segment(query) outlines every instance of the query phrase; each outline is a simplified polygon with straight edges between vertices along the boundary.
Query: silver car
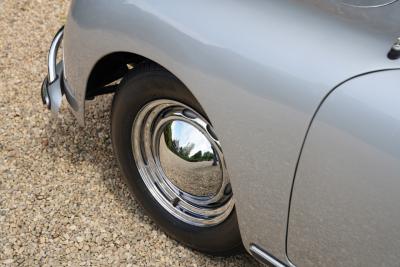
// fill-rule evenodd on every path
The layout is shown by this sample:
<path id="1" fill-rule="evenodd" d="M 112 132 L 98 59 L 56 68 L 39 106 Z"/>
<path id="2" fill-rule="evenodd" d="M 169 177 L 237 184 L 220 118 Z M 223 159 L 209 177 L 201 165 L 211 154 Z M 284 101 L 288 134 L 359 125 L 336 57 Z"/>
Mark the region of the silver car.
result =
<path id="1" fill-rule="evenodd" d="M 54 114 L 58 112 L 64 95 L 78 121 L 84 125 L 85 101 L 102 94 L 113 93 L 111 134 L 115 154 L 130 190 L 151 218 L 170 236 L 192 248 L 215 255 L 229 255 L 245 249 L 260 261 L 275 266 L 400 266 L 400 38 L 400 0 L 219 0 L 186 1 L 180 0 L 74 0 L 71 5 L 66 24 L 56 35 L 51 45 L 48 60 L 48 73 L 41 90 L 43 101 Z M 56 61 L 61 42 L 63 61 Z"/>

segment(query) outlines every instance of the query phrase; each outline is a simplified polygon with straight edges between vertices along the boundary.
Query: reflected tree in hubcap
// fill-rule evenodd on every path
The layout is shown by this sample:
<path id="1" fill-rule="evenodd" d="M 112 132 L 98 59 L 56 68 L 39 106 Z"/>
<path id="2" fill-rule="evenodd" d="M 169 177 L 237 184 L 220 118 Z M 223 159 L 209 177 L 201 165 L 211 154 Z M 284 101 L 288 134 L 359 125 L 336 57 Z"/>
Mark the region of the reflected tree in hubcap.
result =
<path id="1" fill-rule="evenodd" d="M 185 192 L 194 196 L 198 196 L 211 197 L 217 194 L 221 187 L 223 178 L 221 166 L 218 162 L 218 157 L 215 152 L 214 148 L 204 135 L 193 126 L 186 122 L 175 120 L 166 125 L 161 137 L 159 150 L 160 156 L 160 161 L 164 172 L 169 179 L 176 187 Z"/>

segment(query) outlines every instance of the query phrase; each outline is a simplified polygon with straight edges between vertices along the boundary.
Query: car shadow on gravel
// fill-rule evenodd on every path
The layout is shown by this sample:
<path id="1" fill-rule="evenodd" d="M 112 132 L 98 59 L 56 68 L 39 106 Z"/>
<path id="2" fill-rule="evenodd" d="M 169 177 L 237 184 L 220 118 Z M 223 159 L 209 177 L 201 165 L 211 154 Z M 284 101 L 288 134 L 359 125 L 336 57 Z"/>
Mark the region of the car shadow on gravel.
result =
<path id="1" fill-rule="evenodd" d="M 90 179 L 99 179 L 109 192 L 113 194 L 123 209 L 131 211 L 135 210 L 135 216 L 138 215 L 155 229 L 158 227 L 148 219 L 141 207 L 137 205 L 136 201 L 132 198 L 124 182 L 115 157 L 112 148 L 110 132 L 110 115 L 112 96 L 102 96 L 90 101 L 86 101 L 86 118 L 84 127 L 80 126 L 70 110 L 66 106 L 66 100 L 64 99 L 64 106 L 57 118 L 51 118 L 46 126 L 45 130 L 47 139 L 42 140 L 54 161 L 60 160 L 60 156 L 71 165 L 75 166 L 78 171 L 80 167 L 84 175 L 86 170 L 89 176 L 92 172 L 101 175 Z"/>
<path id="2" fill-rule="evenodd" d="M 124 210 L 149 227 L 146 231 L 149 235 L 156 232 L 160 235 L 164 235 L 158 227 L 147 217 L 142 209 L 131 196 L 125 184 L 112 149 L 110 130 L 110 116 L 112 95 L 98 96 L 94 100 L 86 102 L 86 123 L 85 127 L 80 127 L 73 115 L 67 108 L 65 99 L 60 113 L 57 118 L 49 118 L 45 126 L 45 131 L 42 143 L 44 147 L 44 152 L 49 154 L 50 158 L 55 161 L 64 160 L 69 168 L 64 171 L 70 172 L 74 171 L 78 177 L 84 176 L 84 179 L 79 179 L 79 182 L 88 183 L 93 179 L 97 179 L 100 184 L 106 188 L 120 207 L 119 210 Z M 187 248 L 187 250 L 199 257 L 205 257 L 207 262 L 211 261 L 213 265 L 230 266 L 259 266 L 250 256 L 246 254 L 230 257 L 216 257 L 203 254 Z M 169 239 L 172 244 L 182 250 L 182 246 L 176 241 Z M 98 202 L 93 205 L 100 205 Z"/>

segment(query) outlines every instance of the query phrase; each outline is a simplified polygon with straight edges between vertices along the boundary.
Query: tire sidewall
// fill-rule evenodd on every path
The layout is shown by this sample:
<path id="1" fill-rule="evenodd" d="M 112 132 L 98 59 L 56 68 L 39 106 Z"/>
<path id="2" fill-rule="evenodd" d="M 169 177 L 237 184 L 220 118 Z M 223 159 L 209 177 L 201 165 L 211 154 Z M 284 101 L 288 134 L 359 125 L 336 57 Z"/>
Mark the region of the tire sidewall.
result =
<path id="1" fill-rule="evenodd" d="M 112 108 L 111 131 L 113 147 L 121 169 L 129 188 L 141 205 L 154 221 L 170 236 L 195 249 L 212 254 L 231 254 L 241 249 L 242 245 L 236 215 L 235 208 L 225 221 L 215 226 L 207 227 L 200 227 L 191 225 L 179 220 L 169 213 L 160 205 L 149 191 L 140 175 L 135 163 L 131 143 L 131 136 L 132 126 L 138 112 L 149 102 L 160 99 L 168 99 L 180 102 L 190 107 L 198 112 L 206 118 L 204 111 L 195 99 L 181 82 L 168 72 L 163 70 L 155 70 L 151 71 L 134 73 L 125 78 L 121 83 L 119 89 L 114 96 Z"/>

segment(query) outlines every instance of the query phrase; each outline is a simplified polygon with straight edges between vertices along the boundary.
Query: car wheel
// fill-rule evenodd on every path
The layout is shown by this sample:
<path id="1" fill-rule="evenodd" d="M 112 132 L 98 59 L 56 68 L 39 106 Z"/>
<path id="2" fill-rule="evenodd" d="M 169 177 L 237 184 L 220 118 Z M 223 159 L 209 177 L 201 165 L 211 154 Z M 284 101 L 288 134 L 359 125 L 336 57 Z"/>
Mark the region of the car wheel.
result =
<path id="1" fill-rule="evenodd" d="M 112 140 L 115 153 L 124 176 L 132 193 L 148 214 L 168 235 L 192 248 L 215 255 L 227 255 L 236 253 L 243 250 L 234 205 L 234 199 L 220 143 L 202 108 L 183 84 L 171 73 L 154 63 L 142 63 L 137 66 L 122 80 L 113 100 L 112 113 Z"/>

